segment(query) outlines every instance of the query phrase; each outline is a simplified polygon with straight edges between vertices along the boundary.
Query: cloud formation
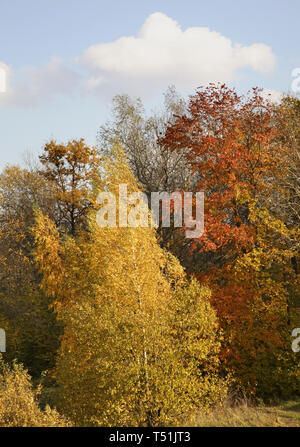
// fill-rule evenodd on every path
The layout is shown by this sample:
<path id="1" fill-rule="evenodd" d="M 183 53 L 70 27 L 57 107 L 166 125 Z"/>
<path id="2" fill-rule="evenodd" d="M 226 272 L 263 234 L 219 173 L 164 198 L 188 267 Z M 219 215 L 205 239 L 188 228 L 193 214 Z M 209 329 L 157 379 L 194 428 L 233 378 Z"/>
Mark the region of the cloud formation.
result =
<path id="1" fill-rule="evenodd" d="M 118 93 L 125 93 L 147 97 L 173 83 L 181 91 L 191 91 L 198 86 L 213 82 L 229 82 L 237 79 L 240 68 L 248 68 L 263 74 L 271 73 L 275 66 L 275 57 L 270 47 L 262 43 L 254 43 L 248 46 L 243 46 L 206 27 L 190 27 L 183 31 L 178 23 L 163 13 L 155 12 L 148 17 L 136 36 L 122 37 L 109 43 L 101 43 L 91 46 L 73 61 L 73 65 L 70 69 L 65 61 L 55 58 L 41 68 L 25 68 L 18 76 L 21 81 L 13 83 L 12 69 L 4 64 L 0 65 L 7 73 L 7 92 L 0 94 L 0 105 L 25 107 L 39 105 L 50 101 L 59 95 L 70 96 L 75 92 L 90 93 L 110 100 L 112 96 Z M 78 71 L 85 73 L 79 76 Z"/>
<path id="2" fill-rule="evenodd" d="M 281 101 L 283 96 L 282 92 L 273 89 L 269 89 L 265 88 L 261 93 L 261 94 L 264 98 L 269 100 L 273 103 L 275 104 L 279 104 Z"/>
<path id="3" fill-rule="evenodd" d="M 86 86 L 90 89 L 102 91 L 123 89 L 130 93 L 144 93 L 147 89 L 151 91 L 156 87 L 165 87 L 170 83 L 175 84 L 178 89 L 188 90 L 209 82 L 228 82 L 235 79 L 239 69 L 248 67 L 265 75 L 275 68 L 275 57 L 270 47 L 262 43 L 254 43 L 248 46 L 233 43 L 230 39 L 217 32 L 205 27 L 192 27 L 183 31 L 177 22 L 159 11 L 149 16 L 135 37 L 122 37 L 110 43 L 102 43 L 89 47 L 77 61 L 89 71 L 90 76 Z"/>
<path id="4" fill-rule="evenodd" d="M 58 95 L 63 95 L 70 96 L 74 91 L 79 81 L 79 75 L 74 71 L 65 66 L 63 59 L 54 58 L 48 63 L 39 69 L 35 68 L 27 68 L 23 70 L 23 77 L 22 81 L 12 85 L 11 79 L 12 77 L 12 70 L 7 70 L 7 91 L 0 96 L 0 104 L 10 106 L 17 106 L 26 107 L 39 105 L 51 100 Z"/>

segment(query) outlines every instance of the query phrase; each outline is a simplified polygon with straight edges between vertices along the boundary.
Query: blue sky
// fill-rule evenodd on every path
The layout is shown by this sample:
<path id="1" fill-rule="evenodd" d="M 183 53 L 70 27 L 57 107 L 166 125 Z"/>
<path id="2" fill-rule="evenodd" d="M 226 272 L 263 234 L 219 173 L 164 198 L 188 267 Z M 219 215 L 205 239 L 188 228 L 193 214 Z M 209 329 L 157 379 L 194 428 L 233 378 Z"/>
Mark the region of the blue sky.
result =
<path id="1" fill-rule="evenodd" d="M 0 165 L 22 162 L 22 153 L 28 150 L 35 153 L 41 150 L 44 143 L 52 137 L 62 142 L 72 138 L 85 137 L 90 144 L 94 143 L 98 127 L 109 118 L 111 97 L 118 92 L 142 96 L 148 106 L 160 103 L 163 92 L 171 82 L 184 94 L 191 93 L 196 86 L 211 81 L 223 80 L 243 92 L 256 85 L 277 92 L 288 92 L 292 83 L 291 70 L 300 65 L 299 30 L 300 0 L 262 0 L 258 1 L 228 0 L 143 1 L 55 0 L 0 0 L 0 65 L 7 75 L 7 93 L 0 93 Z"/>

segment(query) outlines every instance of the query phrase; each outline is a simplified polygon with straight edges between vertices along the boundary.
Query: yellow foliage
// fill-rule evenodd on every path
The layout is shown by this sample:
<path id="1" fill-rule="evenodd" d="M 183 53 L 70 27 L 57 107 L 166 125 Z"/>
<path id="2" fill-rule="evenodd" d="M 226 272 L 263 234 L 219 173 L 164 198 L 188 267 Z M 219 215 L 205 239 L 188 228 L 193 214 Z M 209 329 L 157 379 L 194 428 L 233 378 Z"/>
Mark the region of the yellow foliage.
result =
<path id="1" fill-rule="evenodd" d="M 15 363 L 11 368 L 0 359 L 0 427 L 57 427 L 70 426 L 69 422 L 48 406 L 42 411 L 38 404 L 38 397 L 40 390 L 33 390 L 29 376 L 22 366 Z"/>
<path id="2" fill-rule="evenodd" d="M 58 392 L 59 408 L 78 425 L 139 425 L 170 425 L 178 423 L 191 413 L 200 408 L 204 410 L 222 399 L 226 393 L 226 383 L 218 377 L 218 355 L 220 344 L 218 340 L 216 318 L 208 302 L 209 291 L 194 282 L 190 285 L 185 282 L 184 273 L 178 261 L 159 247 L 154 230 L 150 228 L 117 228 L 99 227 L 91 215 L 89 231 L 80 233 L 77 237 L 60 241 L 48 219 L 39 214 L 34 231 L 36 243 L 36 258 L 44 277 L 43 284 L 56 294 L 55 308 L 66 327 L 57 359 L 56 378 L 60 387 Z M 119 183 L 126 183 L 130 192 L 138 189 L 135 179 L 125 164 L 123 155 L 116 149 L 106 169 L 107 177 L 104 189 L 115 192 Z"/>

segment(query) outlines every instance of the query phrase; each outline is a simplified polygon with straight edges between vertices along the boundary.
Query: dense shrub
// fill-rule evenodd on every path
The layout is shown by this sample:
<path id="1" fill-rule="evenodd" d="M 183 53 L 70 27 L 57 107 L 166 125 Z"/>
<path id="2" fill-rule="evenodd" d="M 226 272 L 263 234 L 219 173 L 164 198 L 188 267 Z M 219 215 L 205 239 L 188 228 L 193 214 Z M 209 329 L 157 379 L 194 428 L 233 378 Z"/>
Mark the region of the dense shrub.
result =
<path id="1" fill-rule="evenodd" d="M 56 410 L 51 409 L 48 405 L 43 411 L 39 406 L 38 401 L 39 389 L 35 390 L 33 388 L 30 377 L 25 369 L 20 364 L 14 363 L 12 367 L 4 363 L 2 358 L 0 358 L 0 427 L 61 427 L 71 425 L 65 418 L 59 415 Z"/>

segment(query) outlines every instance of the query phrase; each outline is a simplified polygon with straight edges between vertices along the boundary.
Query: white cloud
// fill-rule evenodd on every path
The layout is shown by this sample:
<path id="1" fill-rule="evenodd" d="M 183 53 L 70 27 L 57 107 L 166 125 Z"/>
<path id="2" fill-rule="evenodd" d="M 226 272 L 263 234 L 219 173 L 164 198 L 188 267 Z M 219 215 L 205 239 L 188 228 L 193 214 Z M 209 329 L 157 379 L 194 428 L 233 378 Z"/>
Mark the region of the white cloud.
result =
<path id="1" fill-rule="evenodd" d="M 271 100 L 269 101 L 275 104 L 279 104 L 280 103 L 283 96 L 282 92 L 276 90 L 264 88 L 261 93 L 262 96 L 266 99 Z"/>
<path id="2" fill-rule="evenodd" d="M 215 31 L 205 27 L 192 27 L 183 31 L 177 22 L 162 13 L 158 12 L 149 16 L 136 36 L 122 37 L 110 43 L 102 43 L 89 47 L 77 61 L 88 69 L 90 77 L 86 87 L 92 90 L 98 90 L 102 93 L 109 91 L 116 92 L 124 89 L 129 93 L 144 93 L 151 91 L 156 87 L 162 88 L 171 83 L 176 85 L 178 89 L 189 90 L 209 82 L 229 82 L 236 78 L 239 69 L 247 67 L 264 74 L 271 72 L 275 65 L 275 57 L 270 47 L 262 43 L 254 43 L 248 46 L 236 45 L 228 38 Z"/>
<path id="3" fill-rule="evenodd" d="M 50 100 L 57 95 L 71 95 L 78 83 L 79 79 L 79 75 L 72 70 L 65 66 L 63 60 L 55 58 L 41 68 L 27 68 L 23 69 L 23 77 L 22 82 L 12 84 L 12 70 L 7 71 L 7 91 L 0 96 L 0 105 L 13 106 L 19 106 L 24 107 L 38 105 Z"/>
<path id="4" fill-rule="evenodd" d="M 41 68 L 26 68 L 17 73 L 20 82 L 15 82 L 15 73 L 5 64 L 0 62 L 0 66 L 6 71 L 7 88 L 5 93 L 0 93 L 0 105 L 28 107 L 49 102 L 58 95 L 71 96 L 75 91 L 96 93 L 110 100 L 112 95 L 123 92 L 135 95 L 149 96 L 157 89 L 164 89 L 171 84 L 184 91 L 192 91 L 195 87 L 212 82 L 229 82 L 237 78 L 239 69 L 246 68 L 265 74 L 272 71 L 275 65 L 275 57 L 270 47 L 262 43 L 256 43 L 246 46 L 234 43 L 228 38 L 206 27 L 193 27 L 182 30 L 178 23 L 164 14 L 157 12 L 148 17 L 136 36 L 122 37 L 112 42 L 93 45 L 75 60 L 75 64 L 70 69 L 65 61 L 55 58 Z M 79 75 L 75 70 L 84 68 L 85 75 Z"/>

